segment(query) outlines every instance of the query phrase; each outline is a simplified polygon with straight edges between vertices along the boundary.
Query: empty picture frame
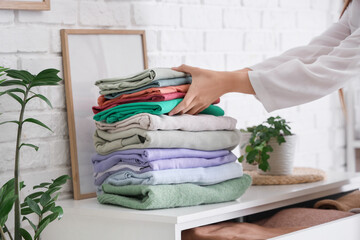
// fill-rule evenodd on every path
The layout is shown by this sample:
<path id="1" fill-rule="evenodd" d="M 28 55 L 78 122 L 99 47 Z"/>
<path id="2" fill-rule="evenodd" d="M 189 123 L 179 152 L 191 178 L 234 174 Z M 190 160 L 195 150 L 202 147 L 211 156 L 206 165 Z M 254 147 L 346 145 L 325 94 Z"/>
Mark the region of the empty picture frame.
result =
<path id="1" fill-rule="evenodd" d="M 16 0 L 0 0 L 0 9 L 4 9 L 23 10 L 40 10 L 38 11 L 45 10 L 50 10 L 50 0 L 20 0 L 22 1 Z"/>
<path id="2" fill-rule="evenodd" d="M 62 29 L 61 33 L 64 75 L 70 146 L 74 199 L 82 199 L 96 197 L 95 190 L 91 157 L 96 153 L 93 143 L 93 137 L 95 130 L 95 124 L 93 118 L 92 106 L 97 105 L 97 99 L 99 95 L 99 90 L 94 84 L 96 80 L 112 77 L 122 76 L 141 71 L 147 68 L 147 63 L 145 37 L 145 32 L 140 30 L 105 30 L 73 29 Z"/>

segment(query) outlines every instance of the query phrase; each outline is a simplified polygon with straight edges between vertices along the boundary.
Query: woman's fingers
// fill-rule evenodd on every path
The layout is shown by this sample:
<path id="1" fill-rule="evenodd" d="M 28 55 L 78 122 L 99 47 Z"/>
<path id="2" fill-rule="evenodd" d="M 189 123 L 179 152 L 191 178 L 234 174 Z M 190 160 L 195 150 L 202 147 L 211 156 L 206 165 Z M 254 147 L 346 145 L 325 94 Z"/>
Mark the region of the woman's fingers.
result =
<path id="1" fill-rule="evenodd" d="M 195 105 L 195 106 L 190 109 L 189 111 L 185 112 L 185 114 L 195 115 L 196 114 L 199 112 L 201 112 L 201 109 L 204 107 L 200 106 Z"/>
<path id="2" fill-rule="evenodd" d="M 174 109 L 169 112 L 169 116 L 175 115 L 176 114 L 181 113 L 185 110 L 189 108 L 193 98 L 188 94 L 186 94 L 184 98 Z"/>
<path id="3" fill-rule="evenodd" d="M 182 65 L 178 67 L 174 67 L 172 68 L 173 70 L 183 72 L 188 73 L 192 75 L 192 72 L 197 68 L 183 64 Z"/>

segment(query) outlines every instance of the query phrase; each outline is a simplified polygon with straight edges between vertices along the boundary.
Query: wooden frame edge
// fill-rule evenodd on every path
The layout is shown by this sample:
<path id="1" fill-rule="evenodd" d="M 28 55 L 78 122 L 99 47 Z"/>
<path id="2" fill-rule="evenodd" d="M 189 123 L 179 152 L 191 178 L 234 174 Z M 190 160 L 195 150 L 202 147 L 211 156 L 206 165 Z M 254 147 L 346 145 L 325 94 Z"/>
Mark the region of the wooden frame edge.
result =
<path id="1" fill-rule="evenodd" d="M 118 30 L 96 29 L 61 29 L 60 32 L 61 38 L 62 54 L 63 70 L 65 90 L 67 113 L 68 126 L 70 147 L 70 152 L 72 173 L 73 191 L 74 200 L 78 200 L 96 197 L 96 193 L 81 194 L 80 189 L 79 168 L 77 156 L 77 147 L 75 125 L 73 100 L 71 78 L 69 53 L 68 36 L 70 34 L 133 34 L 137 34 L 141 35 L 143 51 L 144 69 L 148 69 L 148 65 L 145 30 Z"/>
<path id="2" fill-rule="evenodd" d="M 41 2 L 32 2 L 24 1 L 6 2 L 0 2 L 0 9 L 19 10 L 30 10 L 47 11 L 51 9 L 50 2 L 50 0 L 44 0 Z"/>

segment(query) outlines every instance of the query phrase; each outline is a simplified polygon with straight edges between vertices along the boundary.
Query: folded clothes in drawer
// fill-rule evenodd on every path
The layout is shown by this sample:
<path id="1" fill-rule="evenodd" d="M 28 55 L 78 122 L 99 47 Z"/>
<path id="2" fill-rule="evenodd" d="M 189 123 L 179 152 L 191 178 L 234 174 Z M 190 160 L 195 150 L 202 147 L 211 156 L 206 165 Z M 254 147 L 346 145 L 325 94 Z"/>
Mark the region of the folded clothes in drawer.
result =
<path id="1" fill-rule="evenodd" d="M 280 211 L 271 217 L 266 219 L 261 220 L 255 223 L 238 223 L 228 222 L 190 229 L 182 232 L 182 240 L 236 240 L 255 240 L 266 239 L 278 236 L 295 231 L 325 223 L 342 218 L 354 215 L 353 213 L 334 210 L 327 210 L 307 208 L 288 208 Z"/>

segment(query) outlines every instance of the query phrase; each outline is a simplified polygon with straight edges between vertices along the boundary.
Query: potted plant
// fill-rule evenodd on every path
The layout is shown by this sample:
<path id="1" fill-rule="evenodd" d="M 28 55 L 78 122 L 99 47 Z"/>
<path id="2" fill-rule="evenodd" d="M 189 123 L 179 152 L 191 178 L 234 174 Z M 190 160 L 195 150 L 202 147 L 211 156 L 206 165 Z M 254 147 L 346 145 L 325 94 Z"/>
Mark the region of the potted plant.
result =
<path id="1" fill-rule="evenodd" d="M 277 175 L 288 175 L 292 174 L 293 166 L 293 162 L 296 143 L 296 135 L 291 133 L 291 129 L 286 120 L 278 116 L 276 117 L 270 117 L 264 122 L 256 126 L 247 128 L 246 130 L 242 129 L 241 130 L 245 137 L 244 137 L 240 146 L 242 154 L 238 160 L 242 163 L 245 159 L 245 162 L 252 165 L 257 165 L 260 174 Z"/>
<path id="2" fill-rule="evenodd" d="M 52 107 L 50 101 L 44 96 L 35 92 L 36 87 L 57 85 L 61 79 L 57 75 L 59 71 L 55 69 L 47 69 L 34 76 L 27 71 L 21 70 L 11 70 L 0 67 L 0 96 L 4 95 L 8 95 L 21 105 L 21 109 L 19 114 L 19 118 L 11 121 L 0 121 L 0 125 L 5 124 L 13 124 L 17 125 L 17 136 L 14 161 L 14 177 L 1 186 L 0 191 L 0 239 L 19 240 L 23 239 L 28 240 L 39 240 L 42 232 L 46 227 L 51 222 L 62 217 L 63 211 L 61 207 L 56 205 L 60 190 L 70 177 L 66 175 L 61 176 L 49 182 L 41 183 L 33 187 L 34 192 L 27 196 L 21 204 L 20 191 L 25 187 L 24 182 L 19 182 L 20 176 L 20 152 L 22 148 L 27 147 L 33 148 L 37 152 L 39 147 L 30 143 L 26 143 L 22 141 L 22 129 L 24 124 L 35 124 L 45 128 L 51 131 L 49 127 L 40 121 L 34 118 L 24 118 L 24 115 L 27 103 L 33 99 L 40 99 Z M 14 205 L 14 233 L 12 234 L 7 224 L 8 220 L 8 216 Z M 23 221 L 30 224 L 33 232 L 29 233 L 26 229 L 21 227 Z M 34 221 L 33 215 L 35 215 L 38 221 Z M 4 77 L 5 73 L 11 80 Z"/>

